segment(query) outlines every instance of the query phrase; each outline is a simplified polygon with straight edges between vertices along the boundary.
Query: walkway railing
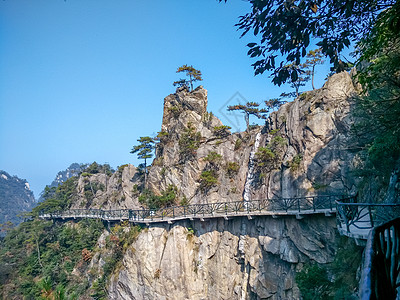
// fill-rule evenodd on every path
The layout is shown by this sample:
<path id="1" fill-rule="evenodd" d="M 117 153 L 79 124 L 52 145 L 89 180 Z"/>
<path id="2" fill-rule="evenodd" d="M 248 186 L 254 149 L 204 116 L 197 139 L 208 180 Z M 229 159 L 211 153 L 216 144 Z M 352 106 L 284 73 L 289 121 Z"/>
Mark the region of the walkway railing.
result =
<path id="1" fill-rule="evenodd" d="M 374 299 L 398 299 L 400 283 L 400 217 L 387 223 L 377 227 L 372 230 L 365 249 L 365 257 L 363 266 L 361 283 L 360 288 L 361 299 L 365 300 Z"/>
<path id="2" fill-rule="evenodd" d="M 369 203 L 356 203 L 354 197 L 348 198 L 337 201 L 337 215 L 338 229 L 341 234 L 356 238 L 367 239 L 370 231 L 373 228 L 400 216 L 400 204 L 391 204 Z"/>
<path id="3" fill-rule="evenodd" d="M 184 206 L 175 206 L 154 210 L 150 209 L 134 210 L 127 209 L 115 210 L 87 209 L 72 209 L 64 211 L 48 212 L 40 212 L 39 217 L 46 219 L 90 218 L 95 218 L 102 219 L 107 221 L 128 220 L 132 222 L 158 222 L 200 217 L 214 217 L 255 214 L 265 215 L 269 214 L 292 215 L 335 212 L 336 210 L 335 200 L 343 198 L 334 194 L 329 196 L 319 196 L 295 198 L 280 198 L 259 200 L 196 204 Z"/>

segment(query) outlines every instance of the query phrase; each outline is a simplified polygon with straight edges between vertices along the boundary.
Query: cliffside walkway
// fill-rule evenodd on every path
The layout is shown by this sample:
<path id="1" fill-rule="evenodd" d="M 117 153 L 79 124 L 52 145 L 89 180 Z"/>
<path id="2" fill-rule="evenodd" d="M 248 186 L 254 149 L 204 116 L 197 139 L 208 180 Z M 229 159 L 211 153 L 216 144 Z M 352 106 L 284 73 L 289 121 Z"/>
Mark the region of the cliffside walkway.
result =
<path id="1" fill-rule="evenodd" d="M 289 198 L 281 198 L 258 200 L 229 202 L 198 204 L 183 206 L 176 206 L 164 208 L 156 210 L 148 209 L 134 210 L 130 209 L 112 210 L 90 209 L 72 209 L 63 211 L 47 212 L 40 212 L 39 217 L 43 219 L 69 219 L 90 218 L 101 219 L 105 221 L 122 221 L 126 220 L 133 223 L 140 223 L 145 224 L 165 222 L 171 223 L 175 221 L 186 219 L 199 219 L 202 221 L 213 218 L 223 218 L 227 219 L 231 217 L 246 216 L 250 219 L 254 216 L 261 216 L 268 215 L 273 217 L 286 216 L 295 216 L 300 220 L 304 215 L 317 214 L 324 214 L 329 217 L 336 212 L 336 199 L 342 199 L 338 196 L 315 196 L 313 197 Z"/>
<path id="2" fill-rule="evenodd" d="M 340 234 L 357 239 L 367 240 L 370 232 L 373 228 L 400 216 L 400 204 L 363 203 L 356 203 L 356 197 L 350 197 L 345 199 L 337 200 L 336 205 L 337 226 Z"/>
<path id="3" fill-rule="evenodd" d="M 293 198 L 280 198 L 245 201 L 211 203 L 169 207 L 156 210 L 148 209 L 135 210 L 129 209 L 113 210 L 91 209 L 72 209 L 63 211 L 47 212 L 41 212 L 38 217 L 45 219 L 63 220 L 89 218 L 100 219 L 110 222 L 128 221 L 137 224 L 146 224 L 167 222 L 172 223 L 176 221 L 188 219 L 192 220 L 197 219 L 203 221 L 214 218 L 220 218 L 247 217 L 251 219 L 256 216 L 270 216 L 274 218 L 282 216 L 294 216 L 298 219 L 302 219 L 306 215 L 322 214 L 329 216 L 336 214 L 338 230 L 340 234 L 360 240 L 367 240 L 370 230 L 400 215 L 400 204 L 356 203 L 356 197 L 347 197 L 335 195 L 320 196 Z"/>

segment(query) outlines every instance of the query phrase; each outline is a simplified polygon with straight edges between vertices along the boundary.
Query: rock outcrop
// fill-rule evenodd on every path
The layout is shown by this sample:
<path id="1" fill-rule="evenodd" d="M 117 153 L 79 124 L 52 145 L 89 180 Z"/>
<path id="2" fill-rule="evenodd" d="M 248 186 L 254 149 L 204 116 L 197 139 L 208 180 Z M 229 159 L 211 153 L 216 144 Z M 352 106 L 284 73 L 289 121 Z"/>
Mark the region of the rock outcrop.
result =
<path id="1" fill-rule="evenodd" d="M 294 101 L 283 105 L 277 112 L 272 112 L 266 122 L 266 126 L 257 128 L 249 132 L 231 134 L 226 130 L 221 130 L 222 124 L 216 117 L 207 112 L 207 92 L 201 87 L 190 93 L 185 89 L 181 89 L 164 99 L 164 112 L 160 142 L 158 146 L 157 154 L 149 175 L 149 187 L 157 193 L 161 193 L 168 185 L 173 184 L 178 188 L 181 197 L 185 197 L 194 203 L 242 200 L 247 179 L 252 178 L 247 184 L 250 199 L 261 199 L 269 197 L 291 197 L 330 193 L 351 193 L 355 191 L 355 179 L 349 175 L 353 163 L 354 153 L 350 146 L 350 128 L 353 121 L 349 113 L 355 89 L 350 76 L 346 71 L 331 77 L 321 89 L 305 93 Z M 261 155 L 255 155 L 255 162 L 254 174 L 249 175 L 250 153 L 259 151 L 255 147 L 262 149 L 268 148 L 274 151 L 274 158 L 264 161 Z M 202 172 L 212 170 L 216 183 L 203 184 Z M 185 149 L 188 138 L 195 142 L 191 149 Z M 217 158 L 211 162 L 207 157 L 211 153 Z M 261 131 L 260 140 L 256 142 L 256 135 Z"/>
<path id="2" fill-rule="evenodd" d="M 109 175 L 105 173 L 90 174 L 84 173 L 79 177 L 77 187 L 77 194 L 76 198 L 72 203 L 71 209 L 87 208 L 98 209 L 130 209 L 139 208 L 137 185 L 140 185 L 141 180 L 140 175 L 135 167 L 129 164 L 119 167 L 117 171 Z"/>
<path id="3" fill-rule="evenodd" d="M 33 193 L 30 189 L 29 184 L 26 180 L 18 178 L 17 176 L 11 176 L 6 172 L 0 170 L 0 224 L 11 222 L 16 225 L 23 221 L 22 213 L 30 211 L 33 207 L 36 202 Z"/>
<path id="4" fill-rule="evenodd" d="M 285 299 L 300 299 L 299 291 L 295 283 L 295 272 L 302 268 L 302 263 L 313 260 L 319 263 L 332 262 L 335 252 L 336 238 L 335 217 L 315 216 L 299 220 L 294 217 L 283 218 L 259 217 L 252 220 L 245 218 L 235 218 L 231 220 L 217 219 L 206 222 L 195 221 L 179 222 L 173 225 L 162 225 L 152 226 L 142 231 L 136 240 L 127 251 L 118 274 L 110 279 L 109 299 Z"/>

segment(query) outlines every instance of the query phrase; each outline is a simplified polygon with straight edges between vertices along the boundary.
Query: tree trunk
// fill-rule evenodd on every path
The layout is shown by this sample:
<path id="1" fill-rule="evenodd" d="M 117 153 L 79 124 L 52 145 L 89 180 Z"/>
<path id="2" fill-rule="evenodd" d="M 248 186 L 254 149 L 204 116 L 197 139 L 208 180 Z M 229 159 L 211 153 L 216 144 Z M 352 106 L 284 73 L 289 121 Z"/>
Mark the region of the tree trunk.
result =
<path id="1" fill-rule="evenodd" d="M 193 90 L 193 85 L 192 80 L 193 82 L 192 77 L 193 76 L 189 75 L 190 79 L 189 82 L 190 80 L 191 90 L 192 92 Z"/>
<path id="2" fill-rule="evenodd" d="M 144 168 L 145 177 L 144 182 L 144 187 L 146 190 L 147 186 L 147 160 L 145 157 Z"/>
<path id="3" fill-rule="evenodd" d="M 312 86 L 313 90 L 315 90 L 314 83 L 314 75 L 315 65 L 313 65 L 312 72 Z"/>
<path id="4" fill-rule="evenodd" d="M 249 130 L 249 114 L 245 114 L 246 129 L 247 133 Z"/>

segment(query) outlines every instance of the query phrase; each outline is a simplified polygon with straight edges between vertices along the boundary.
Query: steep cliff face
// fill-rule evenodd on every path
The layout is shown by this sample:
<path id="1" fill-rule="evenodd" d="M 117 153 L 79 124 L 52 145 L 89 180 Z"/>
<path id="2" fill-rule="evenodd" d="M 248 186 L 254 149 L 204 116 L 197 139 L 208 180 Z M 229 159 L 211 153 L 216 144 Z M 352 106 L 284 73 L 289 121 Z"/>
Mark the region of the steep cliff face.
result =
<path id="1" fill-rule="evenodd" d="M 350 130 L 354 120 L 349 113 L 353 103 L 352 99 L 356 92 L 350 76 L 347 72 L 342 72 L 331 77 L 321 89 L 305 93 L 295 100 L 282 106 L 278 111 L 271 114 L 267 121 L 266 127 L 265 144 L 270 143 L 278 134 L 284 139 L 285 143 L 282 148 L 281 158 L 276 168 L 267 170 L 257 189 L 252 190 L 254 197 L 277 196 L 288 197 L 328 193 L 354 193 L 356 189 L 355 184 L 356 178 L 352 177 L 351 170 L 356 162 L 355 151 L 352 146 Z M 274 130 L 278 133 L 271 134 Z"/>
<path id="2" fill-rule="evenodd" d="M 138 194 L 135 188 L 141 182 L 140 175 L 133 165 L 128 164 L 123 166 L 122 166 L 115 172 L 111 174 L 102 173 L 92 174 L 83 173 L 78 179 L 77 190 L 77 194 L 71 206 L 72 209 L 86 208 L 99 209 L 124 209 L 128 208 L 132 209 L 141 207 L 138 201 Z"/>
<path id="3" fill-rule="evenodd" d="M 331 77 L 321 89 L 306 93 L 292 102 L 283 105 L 278 111 L 271 114 L 263 128 L 259 127 L 249 132 L 231 134 L 226 130 L 221 129 L 223 123 L 211 114 L 207 113 L 207 92 L 201 86 L 191 93 L 184 88 L 164 99 L 164 114 L 160 141 L 154 162 L 149 175 L 149 187 L 157 193 L 161 193 L 170 184 L 177 186 L 181 197 L 185 196 L 192 203 L 242 200 L 245 195 L 249 199 L 260 199 L 268 197 L 290 197 L 329 193 L 352 193 L 355 189 L 355 183 L 349 171 L 353 163 L 354 153 L 351 149 L 349 132 L 352 122 L 349 112 L 351 104 L 351 97 L 356 93 L 350 76 L 346 71 Z M 213 177 L 205 178 L 202 173 L 208 171 Z"/>
<path id="4" fill-rule="evenodd" d="M 305 93 L 294 101 L 283 105 L 277 112 L 271 113 L 264 126 L 257 127 L 248 132 L 232 133 L 211 113 L 207 112 L 207 91 L 201 86 L 191 92 L 183 88 L 165 98 L 163 120 L 156 151 L 156 156 L 150 169 L 148 177 L 147 188 L 159 195 L 171 185 L 175 186 L 178 192 L 177 205 L 183 200 L 192 204 L 210 202 L 236 201 L 277 197 L 292 197 L 331 193 L 354 193 L 356 180 L 350 172 L 355 160 L 355 153 L 352 149 L 349 130 L 353 121 L 349 114 L 355 89 L 350 76 L 346 71 L 331 77 L 321 89 Z M 112 209 L 141 207 L 138 198 L 140 188 L 143 184 L 143 178 L 135 167 L 129 165 L 111 175 L 99 174 L 81 176 L 78 185 L 79 199 L 73 203 L 73 208 L 87 207 Z"/>
<path id="5" fill-rule="evenodd" d="M 250 144 L 254 139 L 253 135 L 245 133 L 231 135 L 228 129 L 224 129 L 220 120 L 207 111 L 207 91 L 201 87 L 190 93 L 185 89 L 178 90 L 176 94 L 170 95 L 164 99 L 164 113 L 161 133 L 163 134 L 157 149 L 156 156 L 149 174 L 149 187 L 157 193 L 161 193 L 170 183 L 178 187 L 181 198 L 185 197 L 192 203 L 197 203 L 240 200 L 241 199 L 247 171 L 247 164 L 251 147 L 244 145 L 237 147 L 243 140 Z M 201 180 L 202 172 L 212 171 L 216 182 L 212 184 L 211 180 Z M 215 159 L 207 162 L 207 156 L 211 153 Z M 228 167 L 229 162 L 234 169 L 230 173 Z"/>
<path id="6" fill-rule="evenodd" d="M 236 218 L 228 221 L 223 219 L 208 221 L 179 222 L 172 225 L 159 225 L 143 230 L 124 256 L 121 269 L 110 280 L 109 299 L 300 299 L 299 291 L 295 283 L 295 272 L 302 267 L 302 263 L 311 260 L 321 263 L 331 262 L 334 256 L 336 243 L 335 226 L 335 218 L 320 216 L 298 220 L 294 217 L 276 219 L 269 217 L 258 217 L 252 220 L 245 218 Z"/>
<path id="7" fill-rule="evenodd" d="M 217 118 L 207 113 L 207 91 L 200 87 L 191 93 L 184 88 L 165 98 L 163 122 L 155 160 L 150 170 L 148 187 L 159 194 L 171 184 L 178 188 L 181 198 L 186 197 L 191 204 L 196 203 L 259 199 L 269 197 L 290 197 L 330 193 L 350 193 L 355 190 L 355 180 L 349 172 L 356 155 L 351 149 L 349 132 L 352 122 L 349 112 L 352 104 L 351 98 L 355 91 L 351 78 L 347 72 L 333 75 L 322 89 L 306 93 L 294 101 L 283 105 L 278 111 L 271 114 L 264 127 L 258 127 L 249 132 L 230 134 Z M 335 217 L 314 216 L 299 220 L 292 216 L 283 218 L 259 217 L 252 220 L 245 218 L 235 218 L 230 220 L 216 219 L 205 221 L 181 221 L 172 225 L 162 224 L 144 229 L 127 251 L 123 259 L 121 269 L 110 279 L 109 298 L 116 299 L 296 299 L 300 297 L 295 281 L 295 271 L 301 269 L 304 262 L 314 261 L 322 264 L 333 261 L 337 243 Z M 212 175 L 214 179 L 207 181 L 205 174 Z"/>
<path id="8" fill-rule="evenodd" d="M 26 180 L 18 178 L 17 176 L 11 176 L 6 172 L 0 170 L 0 225 L 9 221 L 16 225 L 20 223 L 24 219 L 19 214 L 30 211 L 36 202 L 33 193 L 30 189 L 28 182 Z"/>

